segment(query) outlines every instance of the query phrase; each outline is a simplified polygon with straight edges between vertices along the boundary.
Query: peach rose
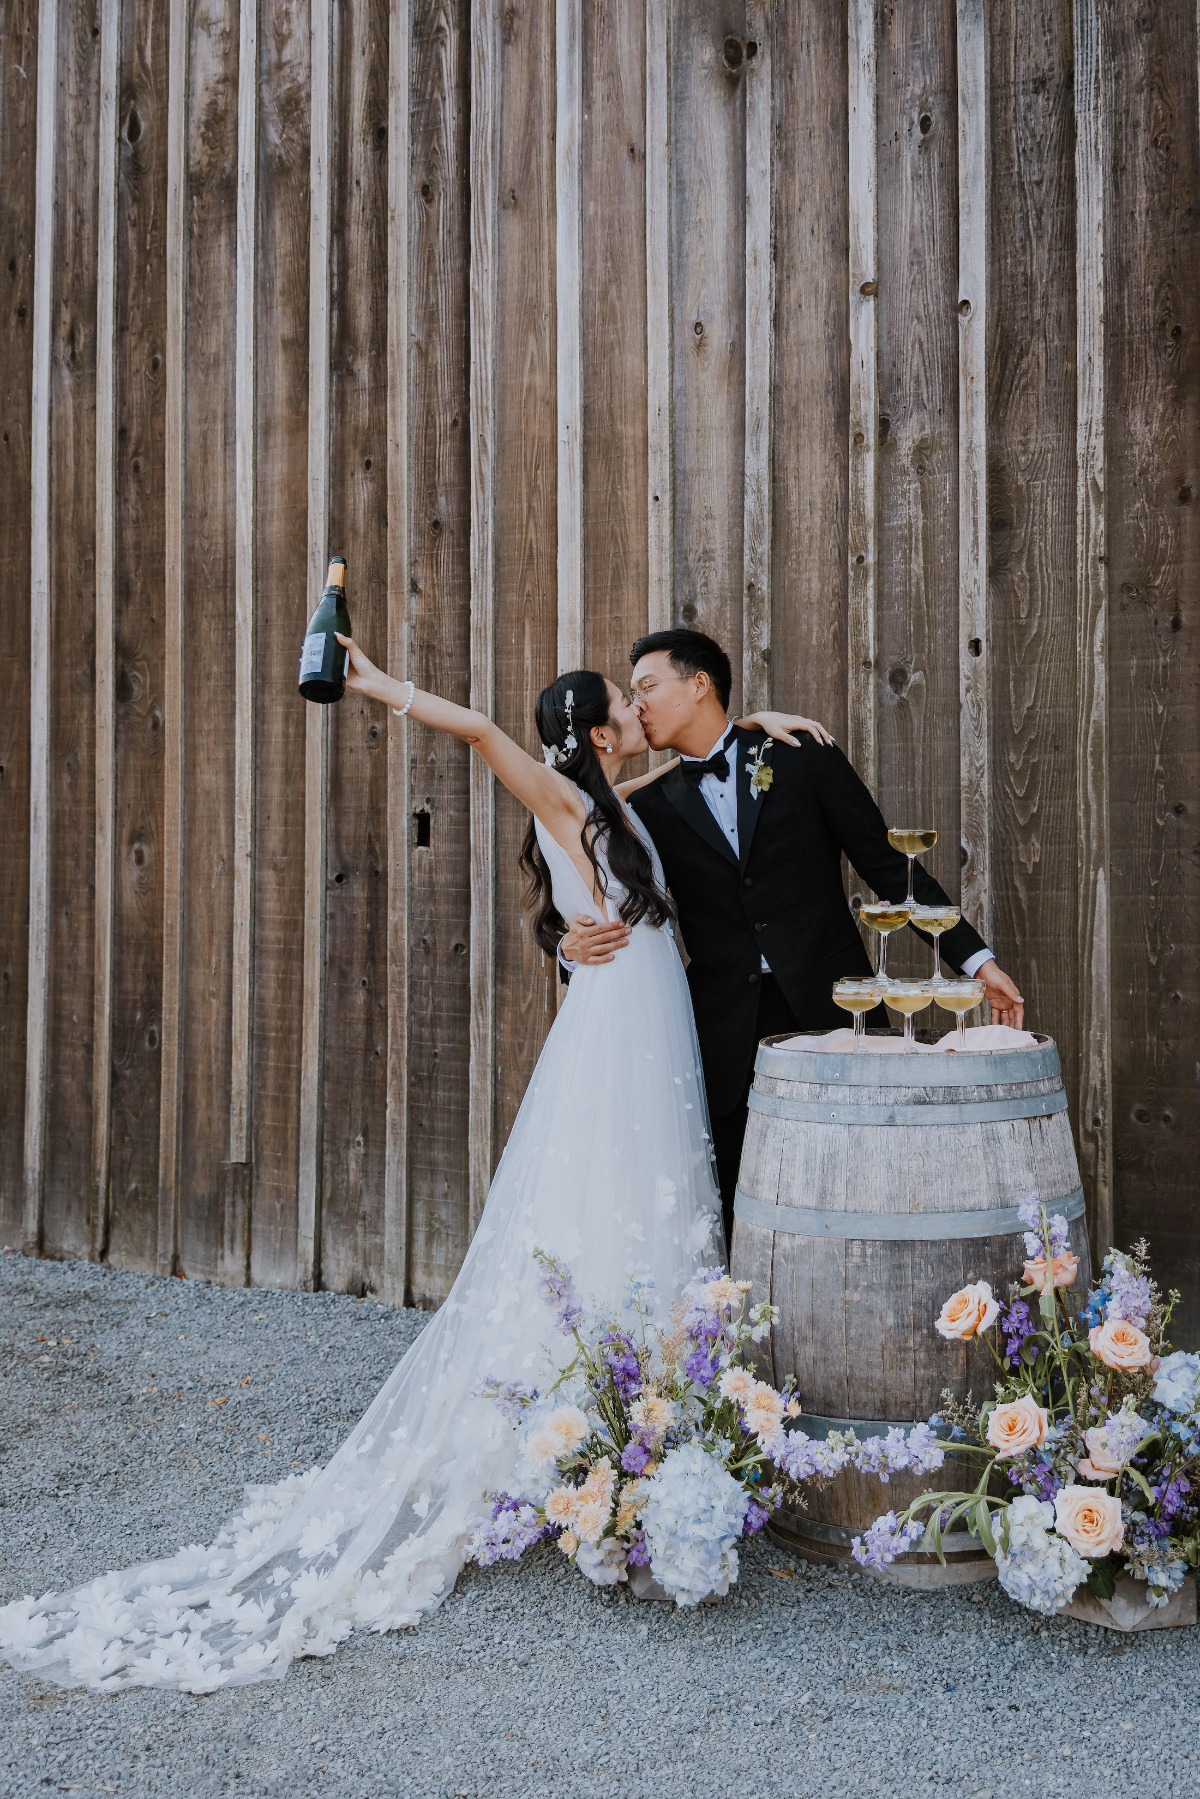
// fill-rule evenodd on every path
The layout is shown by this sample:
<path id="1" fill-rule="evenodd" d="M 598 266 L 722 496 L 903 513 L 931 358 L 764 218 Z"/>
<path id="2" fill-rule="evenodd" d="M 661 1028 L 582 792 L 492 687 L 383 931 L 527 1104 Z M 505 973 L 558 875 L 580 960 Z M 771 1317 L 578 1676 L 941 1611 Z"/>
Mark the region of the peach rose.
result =
<path id="1" fill-rule="evenodd" d="M 1130 1370 L 1147 1366 L 1153 1360 L 1149 1338 L 1139 1327 L 1124 1319 L 1112 1319 L 1101 1325 L 1093 1326 L 1088 1334 L 1091 1350 L 1106 1366 L 1118 1370 Z"/>
<path id="2" fill-rule="evenodd" d="M 989 1328 L 999 1313 L 999 1306 L 987 1281 L 980 1281 L 966 1286 L 951 1296 L 945 1303 L 935 1324 L 936 1330 L 948 1340 L 967 1339 Z"/>
<path id="3" fill-rule="evenodd" d="M 1052 1275 L 1055 1288 L 1065 1288 L 1073 1285 L 1079 1266 L 1079 1258 L 1072 1252 L 1068 1250 L 1054 1257 Z M 1032 1260 L 1025 1260 L 1022 1279 L 1041 1294 L 1046 1284 L 1046 1260 L 1043 1256 Z"/>
<path id="4" fill-rule="evenodd" d="M 1096 1426 L 1085 1431 L 1084 1435 L 1089 1455 L 1076 1464 L 1079 1473 L 1087 1479 L 1104 1482 L 1113 1478 L 1119 1473 L 1121 1465 L 1107 1446 L 1104 1426 Z"/>
<path id="5" fill-rule="evenodd" d="M 1056 1530 L 1079 1554 L 1093 1558 L 1102 1557 L 1120 1548 L 1123 1541 L 1123 1524 L 1120 1501 L 1117 1496 L 1091 1488 L 1071 1485 L 1060 1489 L 1054 1500 Z"/>
<path id="6" fill-rule="evenodd" d="M 986 1433 L 988 1442 L 996 1448 L 999 1459 L 1013 1457 L 1044 1442 L 1048 1423 L 1048 1412 L 1038 1406 L 1031 1395 L 1024 1395 L 1018 1400 L 997 1405 L 990 1415 Z"/>

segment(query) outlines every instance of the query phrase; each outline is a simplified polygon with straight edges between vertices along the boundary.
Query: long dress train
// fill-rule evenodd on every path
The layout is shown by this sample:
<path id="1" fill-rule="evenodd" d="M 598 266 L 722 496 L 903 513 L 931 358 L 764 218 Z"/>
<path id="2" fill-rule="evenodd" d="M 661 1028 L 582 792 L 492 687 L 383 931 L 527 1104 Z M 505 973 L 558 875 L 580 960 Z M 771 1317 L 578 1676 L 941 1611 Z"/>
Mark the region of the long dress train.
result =
<path id="1" fill-rule="evenodd" d="M 489 1512 L 482 1493 L 504 1488 L 515 1459 L 515 1430 L 475 1389 L 489 1376 L 542 1382 L 551 1356 L 560 1368 L 567 1350 L 540 1298 L 532 1251 L 539 1247 L 570 1263 L 587 1304 L 615 1310 L 631 1274 L 651 1278 L 666 1303 L 698 1267 L 720 1255 L 720 1224 L 695 1030 L 683 968 L 669 931 L 641 923 L 612 963 L 576 971 L 542 1052 L 492 1183 L 480 1223 L 450 1294 L 327 1465 L 272 1485 L 246 1488 L 246 1502 L 210 1545 L 188 1545 L 171 1557 L 100 1577 L 75 1590 L 19 1600 L 0 1608 L 0 1657 L 51 1682 L 109 1692 L 138 1684 L 201 1692 L 282 1676 L 296 1657 L 327 1654 L 356 1627 L 382 1631 L 415 1624 L 453 1589 L 471 1533 Z M 538 826 L 558 909 L 567 918 L 597 910 L 571 858 Z M 606 911 L 615 918 L 622 891 L 610 874 Z"/>

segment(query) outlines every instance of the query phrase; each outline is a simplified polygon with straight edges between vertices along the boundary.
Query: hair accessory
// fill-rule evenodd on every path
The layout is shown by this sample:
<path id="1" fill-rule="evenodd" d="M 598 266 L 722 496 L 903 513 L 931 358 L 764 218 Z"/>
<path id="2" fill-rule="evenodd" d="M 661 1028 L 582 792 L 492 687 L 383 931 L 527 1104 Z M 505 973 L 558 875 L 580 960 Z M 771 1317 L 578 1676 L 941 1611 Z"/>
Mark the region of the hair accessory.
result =
<path id="1" fill-rule="evenodd" d="M 565 697 L 565 708 L 567 720 L 567 733 L 562 748 L 547 743 L 543 745 L 543 760 L 548 767 L 566 763 L 578 747 L 573 727 L 573 690 L 567 690 Z"/>
<path id="2" fill-rule="evenodd" d="M 415 697 L 415 683 L 409 678 L 406 683 L 408 690 L 408 694 L 403 707 L 399 709 L 393 708 L 393 714 L 398 717 L 406 717 Z"/>

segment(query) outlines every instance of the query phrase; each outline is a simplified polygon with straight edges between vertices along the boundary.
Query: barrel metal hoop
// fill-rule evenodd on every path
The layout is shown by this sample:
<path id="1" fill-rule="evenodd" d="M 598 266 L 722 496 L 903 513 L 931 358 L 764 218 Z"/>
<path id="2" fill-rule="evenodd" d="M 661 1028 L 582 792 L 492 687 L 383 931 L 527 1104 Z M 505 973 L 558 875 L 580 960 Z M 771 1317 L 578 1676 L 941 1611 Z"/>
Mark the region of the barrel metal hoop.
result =
<path id="1" fill-rule="evenodd" d="M 752 1089 L 749 1098 L 749 1111 L 798 1122 L 870 1126 L 946 1126 L 1050 1117 L 1067 1110 L 1067 1096 L 1061 1085 L 1056 1091 L 1029 1096 L 954 1104 L 923 1103 L 899 1105 L 854 1103 L 849 1093 L 844 1103 L 795 1099 L 781 1094 L 765 1094 Z"/>
<path id="2" fill-rule="evenodd" d="M 781 1047 L 786 1042 L 797 1042 L 794 1038 L 764 1038 L 756 1052 L 755 1071 L 766 1076 L 804 1082 L 883 1086 L 934 1084 L 940 1086 L 984 1085 L 1052 1078 L 1062 1074 L 1057 1048 L 1052 1038 L 1039 1038 L 1038 1048 L 980 1053 L 942 1052 L 933 1083 L 929 1052 L 823 1051 Z"/>
<path id="3" fill-rule="evenodd" d="M 776 1516 L 786 1520 L 789 1526 L 797 1535 L 821 1542 L 849 1548 L 855 1537 L 864 1534 L 838 1525 L 814 1519 L 806 1515 L 783 1510 Z M 956 1530 L 943 1534 L 942 1549 L 948 1555 L 980 1554 L 984 1549 L 978 1538 L 970 1532 Z"/>
<path id="4" fill-rule="evenodd" d="M 860 1441 L 866 1438 L 884 1436 L 891 1430 L 909 1431 L 914 1428 L 914 1420 L 887 1420 L 836 1418 L 802 1411 L 796 1422 L 806 1435 L 824 1437 L 831 1431 L 842 1432 L 851 1431 Z"/>
<path id="5" fill-rule="evenodd" d="M 768 1203 L 751 1196 L 739 1186 L 735 1190 L 734 1217 L 763 1229 L 806 1237 L 862 1241 L 933 1241 L 991 1237 L 1014 1234 L 1023 1227 L 1019 1207 L 953 1212 L 888 1214 L 802 1208 Z M 1067 1195 L 1044 1200 L 1047 1213 L 1060 1213 L 1070 1222 L 1082 1216 L 1085 1209 L 1083 1190 L 1079 1186 Z"/>

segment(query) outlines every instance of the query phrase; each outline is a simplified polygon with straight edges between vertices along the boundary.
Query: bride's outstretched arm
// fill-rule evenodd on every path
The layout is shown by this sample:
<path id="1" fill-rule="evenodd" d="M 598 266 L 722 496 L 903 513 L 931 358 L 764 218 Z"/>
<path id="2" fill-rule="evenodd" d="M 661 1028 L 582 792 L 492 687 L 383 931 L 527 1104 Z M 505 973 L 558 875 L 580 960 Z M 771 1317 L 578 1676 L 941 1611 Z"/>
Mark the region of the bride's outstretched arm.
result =
<path id="1" fill-rule="evenodd" d="M 509 790 L 552 830 L 568 816 L 581 821 L 586 810 L 578 788 L 558 772 L 535 759 L 485 715 L 415 687 L 407 681 L 398 681 L 375 666 L 354 639 L 336 634 L 348 653 L 347 688 L 405 713 L 415 721 L 458 738 L 475 749 Z"/>

